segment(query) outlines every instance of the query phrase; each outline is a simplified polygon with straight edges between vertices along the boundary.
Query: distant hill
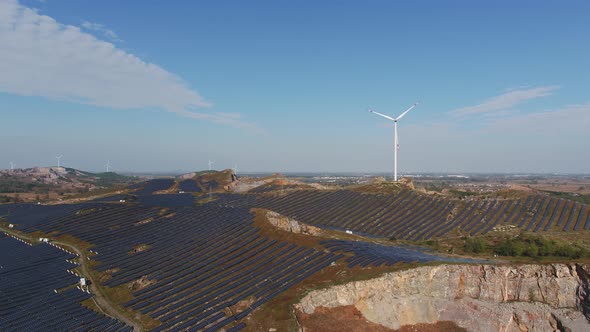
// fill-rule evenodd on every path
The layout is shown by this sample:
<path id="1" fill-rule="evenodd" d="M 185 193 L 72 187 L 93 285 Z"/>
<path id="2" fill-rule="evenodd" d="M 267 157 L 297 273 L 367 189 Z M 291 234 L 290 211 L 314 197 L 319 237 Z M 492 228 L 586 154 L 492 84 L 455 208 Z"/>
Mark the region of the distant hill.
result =
<path id="1" fill-rule="evenodd" d="M 183 182 L 194 181 L 195 185 L 200 188 L 202 192 L 219 191 L 223 190 L 230 191 L 239 183 L 238 178 L 234 171 L 230 169 L 219 171 L 205 171 L 193 172 L 181 175 L 177 178 Z"/>
<path id="2" fill-rule="evenodd" d="M 65 167 L 35 167 L 34 168 L 7 170 L 0 170 L 0 196 L 1 194 L 0 203 L 12 200 L 25 200 L 38 199 L 37 196 L 41 195 L 48 199 L 52 198 L 56 195 L 61 196 L 65 194 L 78 194 L 96 190 L 127 185 L 137 181 L 137 178 L 117 174 L 113 172 L 93 173 Z"/>

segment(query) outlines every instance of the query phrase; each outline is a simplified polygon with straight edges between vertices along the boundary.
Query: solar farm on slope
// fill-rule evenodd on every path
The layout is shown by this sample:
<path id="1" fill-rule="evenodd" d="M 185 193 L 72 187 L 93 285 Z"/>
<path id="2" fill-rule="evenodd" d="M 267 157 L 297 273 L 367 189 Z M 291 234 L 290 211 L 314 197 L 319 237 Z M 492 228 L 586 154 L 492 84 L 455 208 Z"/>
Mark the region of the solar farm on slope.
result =
<path id="1" fill-rule="evenodd" d="M 128 193 L 84 203 L 65 205 L 0 205 L 0 215 L 6 216 L 2 226 L 9 235 L 11 231 L 70 242 L 86 250 L 95 279 L 126 315 L 140 322 L 145 329 L 157 331 L 194 330 L 215 331 L 249 329 L 248 317 L 260 307 L 319 273 L 333 267 L 340 269 L 385 269 L 409 263 L 448 262 L 472 262 L 468 259 L 443 256 L 411 246 L 393 246 L 391 240 L 417 241 L 464 236 L 476 236 L 500 231 L 504 226 L 532 232 L 587 232 L 590 228 L 590 206 L 576 202 L 542 195 L 511 199 L 458 200 L 432 196 L 401 188 L 388 193 L 374 193 L 351 190 L 317 190 L 310 187 L 268 185 L 248 193 L 223 193 L 221 180 L 200 175 L 196 180 L 155 179 L 130 189 Z M 11 330 L 44 325 L 75 330 L 130 330 L 129 326 L 78 305 L 92 296 L 75 288 L 77 278 L 67 271 L 76 266 L 65 261 L 73 256 L 44 243 L 29 246 L 3 235 L 0 245 L 15 254 L 2 257 L 0 275 L 3 281 L 0 290 L 6 299 L 1 307 L 0 327 Z M 254 208 L 275 211 L 282 215 L 331 232 L 330 238 L 309 236 L 304 242 L 290 236 L 280 236 L 280 230 L 263 230 L 255 220 Z M 49 313 L 53 310 L 63 310 L 70 318 L 61 320 Z M 35 316 L 35 320 L 25 320 L 27 312 Z M 25 279 L 21 271 L 30 271 Z"/>
<path id="2" fill-rule="evenodd" d="M 92 296 L 77 287 L 78 277 L 68 271 L 78 265 L 69 262 L 75 256 L 47 244 L 41 244 L 33 246 L 4 235 L 0 235 L 0 251 L 2 255 L 0 274 L 0 292 L 2 300 L 0 307 L 0 330 L 5 331 L 64 330 L 73 331 L 78 330 L 131 331 L 130 327 L 122 323 L 83 307 L 78 303 Z"/>

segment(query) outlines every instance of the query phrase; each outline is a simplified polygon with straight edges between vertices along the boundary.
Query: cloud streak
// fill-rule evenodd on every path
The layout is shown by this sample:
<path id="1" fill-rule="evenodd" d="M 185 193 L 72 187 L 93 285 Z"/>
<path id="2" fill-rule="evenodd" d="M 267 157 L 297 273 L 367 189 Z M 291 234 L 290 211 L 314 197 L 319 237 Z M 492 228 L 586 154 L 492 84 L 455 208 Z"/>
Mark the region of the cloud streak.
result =
<path id="1" fill-rule="evenodd" d="M 454 116 L 463 116 L 487 114 L 504 111 L 520 104 L 526 101 L 551 95 L 556 90 L 560 87 L 557 86 L 543 86 L 545 87 L 540 87 L 524 89 L 523 88 L 510 91 L 488 99 L 477 105 L 465 107 L 453 110 L 448 113 Z"/>
<path id="2" fill-rule="evenodd" d="M 116 33 L 112 30 L 107 28 L 103 25 L 98 23 L 94 23 L 87 21 L 85 21 L 80 25 L 84 28 L 90 31 L 94 31 L 98 32 L 102 34 L 108 38 L 114 41 L 122 41 Z"/>
<path id="3" fill-rule="evenodd" d="M 100 40 L 76 27 L 62 24 L 51 18 L 19 4 L 17 0 L 0 0 L 0 83 L 0 91 L 23 96 L 40 96 L 56 100 L 73 102 L 115 109 L 160 109 L 190 118 L 207 120 L 216 123 L 243 128 L 256 128 L 255 124 L 243 121 L 239 115 L 222 113 L 196 112 L 195 109 L 212 105 L 175 75 L 154 64 L 145 62 L 139 58 L 118 48 L 111 43 Z M 103 26 L 87 22 L 86 28 L 104 32 L 109 30 Z"/>
<path id="4" fill-rule="evenodd" d="M 529 113 L 519 114 L 506 118 L 499 118 L 488 122 L 488 128 L 494 131 L 507 131 L 530 132 L 543 132 L 554 135 L 558 138 L 566 134 L 579 133 L 584 133 L 588 134 L 588 128 L 590 128 L 590 102 L 580 104 L 568 105 L 560 108 Z"/>

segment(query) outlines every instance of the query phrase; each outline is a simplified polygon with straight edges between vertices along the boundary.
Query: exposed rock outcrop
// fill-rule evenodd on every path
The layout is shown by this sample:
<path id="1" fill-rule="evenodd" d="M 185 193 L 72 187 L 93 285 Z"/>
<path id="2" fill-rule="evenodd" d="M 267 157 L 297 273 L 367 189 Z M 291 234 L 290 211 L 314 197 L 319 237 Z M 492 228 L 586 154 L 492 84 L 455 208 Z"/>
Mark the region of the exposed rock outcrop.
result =
<path id="1" fill-rule="evenodd" d="M 304 234 L 316 236 L 320 236 L 322 234 L 322 230 L 320 228 L 312 226 L 302 223 L 273 211 L 268 211 L 266 214 L 266 220 L 274 226 L 282 230 L 298 234 Z"/>
<path id="2" fill-rule="evenodd" d="M 406 189 L 411 190 L 415 190 L 415 186 L 413 182 L 413 179 L 409 177 L 404 177 L 399 180 L 399 181 Z"/>
<path id="3" fill-rule="evenodd" d="M 353 282 L 310 292 L 296 305 L 296 309 L 306 314 L 311 314 L 319 307 L 333 308 L 341 306 L 354 305 L 368 321 L 395 329 L 405 325 L 443 321 L 454 321 L 457 325 L 472 331 L 554 331 L 558 329 L 590 330 L 590 326 L 580 311 L 588 301 L 588 269 L 580 265 L 553 264 L 547 265 L 496 266 L 492 265 L 446 265 L 419 268 L 386 274 L 376 279 Z"/>
<path id="4" fill-rule="evenodd" d="M 143 289 L 155 283 L 157 281 L 153 280 L 151 280 L 145 275 L 140 278 L 131 282 L 127 285 L 128 289 L 135 291 Z"/>

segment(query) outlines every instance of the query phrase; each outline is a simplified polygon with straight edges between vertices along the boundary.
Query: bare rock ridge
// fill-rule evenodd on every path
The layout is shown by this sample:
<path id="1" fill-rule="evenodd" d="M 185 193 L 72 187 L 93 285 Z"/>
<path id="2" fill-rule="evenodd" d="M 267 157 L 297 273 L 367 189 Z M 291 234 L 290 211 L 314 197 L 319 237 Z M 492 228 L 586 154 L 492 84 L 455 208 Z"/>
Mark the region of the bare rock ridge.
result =
<path id="1" fill-rule="evenodd" d="M 589 304 L 589 270 L 587 266 L 572 264 L 553 264 L 548 265 L 444 265 L 418 268 L 386 274 L 378 278 L 364 281 L 356 281 L 322 290 L 311 291 L 294 307 L 299 315 L 312 315 L 317 308 L 332 308 L 354 305 L 368 321 L 396 330 L 404 325 L 450 321 L 470 331 L 590 331 L 590 325 L 584 316 L 588 314 Z"/>
<path id="2" fill-rule="evenodd" d="M 319 236 L 322 234 L 322 230 L 320 228 L 308 225 L 282 215 L 276 212 L 272 211 L 268 211 L 266 214 L 266 218 L 270 224 L 281 230 L 293 233 L 299 234 L 303 234 L 315 236 Z"/>

